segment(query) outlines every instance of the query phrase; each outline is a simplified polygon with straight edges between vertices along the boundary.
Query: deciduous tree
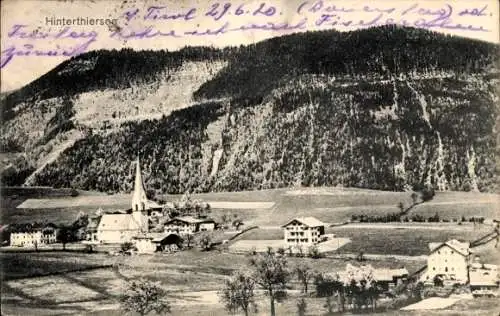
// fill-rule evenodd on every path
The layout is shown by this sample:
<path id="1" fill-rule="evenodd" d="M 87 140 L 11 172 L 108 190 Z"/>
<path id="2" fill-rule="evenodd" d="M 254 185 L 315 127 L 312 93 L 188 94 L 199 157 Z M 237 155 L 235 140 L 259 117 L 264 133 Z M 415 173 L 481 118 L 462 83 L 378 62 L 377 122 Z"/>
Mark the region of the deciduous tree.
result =
<path id="1" fill-rule="evenodd" d="M 135 312 L 141 315 L 146 315 L 154 311 L 155 313 L 159 314 L 170 313 L 171 309 L 169 303 L 166 299 L 166 292 L 160 287 L 159 283 L 156 283 L 143 279 L 131 281 L 128 285 L 127 288 L 120 299 L 122 307 L 125 311 Z"/>
<path id="2" fill-rule="evenodd" d="M 290 280 L 291 274 L 286 257 L 277 255 L 270 251 L 263 254 L 258 255 L 251 259 L 251 264 L 254 269 L 254 276 L 256 283 L 266 290 L 266 294 L 269 296 L 271 316 L 276 316 L 275 307 L 275 302 L 280 301 L 286 297 L 287 284 Z"/>
<path id="3" fill-rule="evenodd" d="M 240 308 L 246 316 L 248 315 L 250 306 L 255 305 L 254 298 L 255 294 L 254 292 L 256 284 L 255 280 L 252 274 L 246 271 L 238 271 L 228 280 L 226 280 L 224 287 L 219 293 L 219 297 L 224 304 L 227 310 L 231 312 L 235 312 Z"/>
<path id="4" fill-rule="evenodd" d="M 302 290 L 304 293 L 308 293 L 308 287 L 309 283 L 313 277 L 314 273 L 311 267 L 307 264 L 296 265 L 295 271 L 297 275 L 297 277 L 299 281 L 302 285 Z"/>

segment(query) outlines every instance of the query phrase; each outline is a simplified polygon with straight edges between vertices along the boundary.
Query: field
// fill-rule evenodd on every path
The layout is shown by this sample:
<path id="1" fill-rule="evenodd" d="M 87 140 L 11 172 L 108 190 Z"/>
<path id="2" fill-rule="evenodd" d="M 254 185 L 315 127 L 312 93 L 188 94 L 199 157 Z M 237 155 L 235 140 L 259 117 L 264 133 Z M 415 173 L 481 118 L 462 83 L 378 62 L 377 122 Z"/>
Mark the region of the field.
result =
<path id="1" fill-rule="evenodd" d="M 370 214 L 383 214 L 399 211 L 397 206 L 400 202 L 407 206 L 411 204 L 411 194 L 407 192 L 392 192 L 347 188 L 305 188 L 300 190 L 286 189 L 240 192 L 193 194 L 193 199 L 200 199 L 213 204 L 212 215 L 216 220 L 224 216 L 241 218 L 247 225 L 257 225 L 278 226 L 296 216 L 313 216 L 327 223 L 340 223 L 351 219 L 351 215 Z M 2 213 L 1 224 L 32 221 L 72 222 L 80 212 L 91 214 L 100 208 L 106 211 L 122 210 L 130 207 L 130 194 L 105 195 L 81 191 L 79 197 L 60 197 L 52 199 L 30 199 L 19 197 L 11 201 L 8 196 L 2 200 Z M 500 195 L 465 192 L 437 192 L 433 200 L 417 206 L 409 214 L 418 214 L 428 217 L 437 213 L 442 218 L 451 220 L 474 216 L 482 216 L 486 218 L 498 218 L 500 211 Z M 167 195 L 162 197 L 169 202 L 181 199 L 179 195 Z"/>
<path id="2" fill-rule="evenodd" d="M 332 233 L 341 238 L 348 238 L 352 241 L 335 251 L 341 253 L 357 254 L 361 252 L 368 254 L 399 255 L 416 256 L 428 254 L 428 243 L 452 239 L 459 239 L 467 241 L 472 241 L 492 231 L 491 226 L 483 225 L 479 225 L 475 226 L 468 223 L 461 225 L 449 223 L 431 224 L 416 223 L 412 224 L 353 224 L 342 226 L 327 228 L 325 233 Z M 284 237 L 281 228 L 275 228 L 261 228 L 250 231 L 236 238 L 235 240 L 255 241 L 268 240 L 280 240 Z"/>
<path id="3" fill-rule="evenodd" d="M 102 254 L 89 255 L 57 252 L 51 253 L 2 253 L 2 261 L 6 280 L 2 284 L 2 307 L 6 310 L 15 310 L 17 314 L 26 307 L 26 314 L 50 315 L 49 308 L 54 312 L 86 313 L 90 311 L 92 315 L 101 315 L 99 309 L 104 308 L 114 310 L 119 310 L 116 299 L 122 291 L 128 280 L 142 278 L 158 281 L 169 293 L 169 297 L 173 304 L 174 315 L 185 313 L 189 315 L 196 315 L 196 311 L 219 311 L 224 314 L 218 301 L 216 293 L 222 285 L 224 279 L 236 269 L 248 267 L 250 257 L 217 251 L 205 252 L 191 250 L 172 254 L 160 254 L 149 256 L 109 256 Z M 329 272 L 343 269 L 348 261 L 335 259 L 313 259 L 290 257 L 290 268 L 307 263 L 316 271 Z M 24 267 L 36 265 L 39 273 L 61 272 L 57 268 L 64 267 L 66 271 L 83 269 L 90 263 L 96 265 L 113 264 L 118 265 L 119 269 L 109 268 L 101 268 L 89 270 L 61 273 L 52 276 L 28 277 L 32 272 L 25 268 L 23 279 L 22 271 L 5 263 L 13 262 Z M 389 259 L 367 262 L 375 266 L 396 267 L 403 265 L 414 271 L 422 263 Z M 298 288 L 295 279 L 292 285 L 292 292 Z M 19 309 L 14 309 L 13 304 L 24 306 Z M 266 300 L 262 300 L 262 308 L 266 308 Z"/>
<path id="4" fill-rule="evenodd" d="M 70 313 L 93 315 L 123 315 L 116 300 L 128 280 L 141 277 L 160 282 L 168 292 L 172 305 L 172 315 L 226 315 L 216 295 L 224 280 L 236 270 L 249 267 L 249 253 L 237 254 L 222 248 L 207 253 L 195 249 L 171 254 L 127 256 L 111 256 L 104 254 L 88 254 L 69 252 L 1 253 L 3 274 L 2 291 L 2 308 L 5 314 L 48 315 Z M 242 219 L 247 226 L 258 224 L 259 228 L 248 231 L 229 243 L 228 248 L 238 243 L 250 249 L 254 243 L 280 243 L 284 235 L 279 226 L 295 216 L 314 216 L 327 223 L 336 224 L 349 220 L 353 214 L 384 214 L 398 210 L 397 204 L 401 202 L 408 206 L 411 202 L 410 193 L 331 188 L 286 189 L 231 193 L 212 193 L 193 195 L 194 199 L 200 199 L 213 204 L 212 217 L 219 221 L 223 216 Z M 291 268 L 306 263 L 318 272 L 331 272 L 343 270 L 346 264 L 352 262 L 351 256 L 364 252 L 368 263 L 376 267 L 397 268 L 404 266 L 412 273 L 424 265 L 429 243 L 454 238 L 471 241 L 492 231 L 492 226 L 451 223 L 395 223 L 375 224 L 354 223 L 344 226 L 329 227 L 326 232 L 335 234 L 347 243 L 329 253 L 328 258 L 316 259 L 289 257 Z M 99 208 L 109 211 L 129 208 L 130 198 L 128 194 L 110 195 L 81 192 L 80 197 L 52 197 L 49 202 L 39 197 L 8 196 L 2 200 L 2 223 L 45 221 L 70 223 L 75 220 L 79 212 L 93 213 Z M 409 213 L 431 216 L 437 212 L 441 218 L 449 219 L 474 216 L 498 218 L 498 195 L 455 192 L 445 193 L 438 192 L 432 201 L 417 206 Z M 492 311 L 491 306 L 478 306 L 476 302 L 460 301 L 442 312 L 446 315 L 461 315 L 466 311 L 481 310 L 487 313 Z M 319 315 L 325 311 L 323 299 L 308 298 L 308 314 Z M 290 299 L 277 306 L 278 315 L 296 314 L 296 299 Z M 498 262 L 500 254 L 488 247 L 478 247 L 477 253 L 490 262 Z M 268 313 L 267 298 L 258 297 L 259 315 Z M 419 312 L 381 311 L 380 315 L 418 315 Z M 229 239 L 230 235 L 218 231 L 213 240 Z M 168 201 L 179 200 L 180 196 L 163 196 Z M 295 280 L 291 287 L 293 298 L 298 287 Z M 439 315 L 438 311 L 426 312 L 420 315 Z"/>
<path id="5" fill-rule="evenodd" d="M 349 226 L 337 227 L 330 230 L 339 237 L 350 237 L 352 242 L 339 249 L 339 253 L 352 253 L 387 254 L 417 256 L 418 255 L 425 255 L 429 253 L 428 243 L 444 241 L 451 239 L 458 239 L 468 241 L 472 241 L 492 231 L 492 227 L 479 227 L 475 229 L 470 225 L 466 226 L 448 227 L 440 227 L 436 225 L 435 227 L 389 228 L 372 228 L 368 227 L 358 228 L 352 228 Z"/>

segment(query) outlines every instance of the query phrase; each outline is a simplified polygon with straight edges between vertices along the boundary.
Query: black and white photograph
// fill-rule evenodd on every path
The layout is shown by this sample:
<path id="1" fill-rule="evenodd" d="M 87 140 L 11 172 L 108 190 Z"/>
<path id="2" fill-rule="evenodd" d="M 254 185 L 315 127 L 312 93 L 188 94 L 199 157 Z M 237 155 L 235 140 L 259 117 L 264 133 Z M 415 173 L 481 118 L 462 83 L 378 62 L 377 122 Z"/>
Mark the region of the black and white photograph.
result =
<path id="1" fill-rule="evenodd" d="M 500 52 L 499 1 L 412 1 L 260 0 L 256 1 L 84 0 L 7 0 L 1 2 L 0 183 L 0 249 L 1 315 L 64 315 L 285 316 L 378 315 L 383 316 L 500 315 L 500 133 Z"/>

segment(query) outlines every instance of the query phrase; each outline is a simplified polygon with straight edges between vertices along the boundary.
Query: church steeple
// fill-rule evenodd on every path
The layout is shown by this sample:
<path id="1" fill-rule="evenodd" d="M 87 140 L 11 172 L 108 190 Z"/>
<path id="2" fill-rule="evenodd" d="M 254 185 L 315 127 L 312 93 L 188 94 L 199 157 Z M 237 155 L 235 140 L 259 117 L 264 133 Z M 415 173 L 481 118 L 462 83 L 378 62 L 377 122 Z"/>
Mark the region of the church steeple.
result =
<path id="1" fill-rule="evenodd" d="M 139 211 L 145 211 L 147 207 L 148 200 L 146 194 L 142 177 L 139 158 L 137 158 L 136 165 L 136 170 L 134 187 L 132 199 L 132 209 L 134 212 Z"/>

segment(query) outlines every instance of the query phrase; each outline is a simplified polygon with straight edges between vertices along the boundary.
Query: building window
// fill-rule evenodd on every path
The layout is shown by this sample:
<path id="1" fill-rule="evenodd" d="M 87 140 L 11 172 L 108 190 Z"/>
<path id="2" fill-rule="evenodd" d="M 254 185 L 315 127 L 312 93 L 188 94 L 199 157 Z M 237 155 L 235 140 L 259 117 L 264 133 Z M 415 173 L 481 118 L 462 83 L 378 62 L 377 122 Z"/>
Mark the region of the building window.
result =
<path id="1" fill-rule="evenodd" d="M 448 272 L 448 267 L 445 267 L 445 272 Z"/>

